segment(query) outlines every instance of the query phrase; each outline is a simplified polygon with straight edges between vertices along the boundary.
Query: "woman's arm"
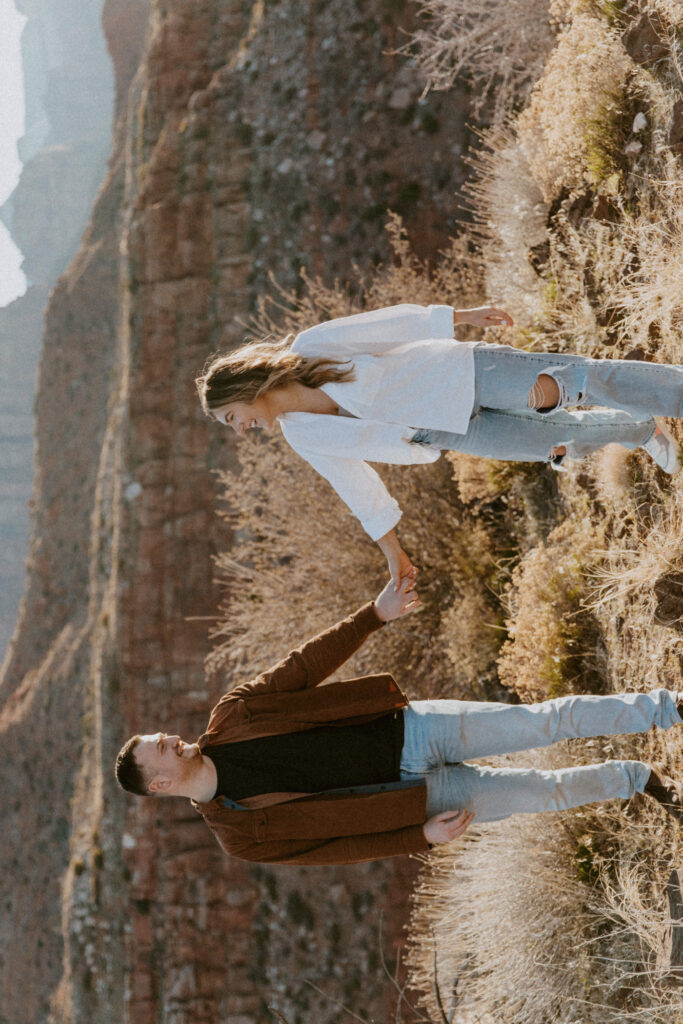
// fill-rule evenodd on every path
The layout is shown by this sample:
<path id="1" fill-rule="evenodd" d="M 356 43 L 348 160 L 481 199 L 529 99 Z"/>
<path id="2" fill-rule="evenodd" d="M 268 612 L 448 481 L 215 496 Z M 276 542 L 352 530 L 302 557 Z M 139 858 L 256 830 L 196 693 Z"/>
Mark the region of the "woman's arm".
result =
<path id="1" fill-rule="evenodd" d="M 377 540 L 378 545 L 386 557 L 391 578 L 395 591 L 399 588 L 402 581 L 409 581 L 412 590 L 418 570 L 412 563 L 409 557 L 403 550 L 393 529 Z"/>
<path id="2" fill-rule="evenodd" d="M 511 316 L 503 310 L 493 307 L 484 306 L 469 309 L 455 310 L 453 316 L 454 326 L 461 324 L 468 324 L 479 327 L 484 328 L 496 326 L 513 326 L 513 320 Z"/>

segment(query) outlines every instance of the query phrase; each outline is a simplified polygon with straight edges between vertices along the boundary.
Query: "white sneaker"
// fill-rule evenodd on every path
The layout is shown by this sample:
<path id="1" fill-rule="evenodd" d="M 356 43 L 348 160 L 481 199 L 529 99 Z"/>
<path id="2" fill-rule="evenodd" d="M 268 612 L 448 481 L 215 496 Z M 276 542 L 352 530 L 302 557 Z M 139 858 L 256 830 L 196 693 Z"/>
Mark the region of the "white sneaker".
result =
<path id="1" fill-rule="evenodd" d="M 680 445 L 660 418 L 655 418 L 656 428 L 651 438 L 641 446 L 664 472 L 671 475 L 677 473 L 682 467 Z"/>

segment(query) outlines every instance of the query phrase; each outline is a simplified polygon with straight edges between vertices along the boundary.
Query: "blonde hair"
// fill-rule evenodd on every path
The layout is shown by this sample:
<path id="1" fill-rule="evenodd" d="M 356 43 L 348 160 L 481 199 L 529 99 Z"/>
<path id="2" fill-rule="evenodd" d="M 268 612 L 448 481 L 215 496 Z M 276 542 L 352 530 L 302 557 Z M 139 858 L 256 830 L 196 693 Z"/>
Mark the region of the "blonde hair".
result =
<path id="1" fill-rule="evenodd" d="M 320 388 L 324 383 L 350 381 L 354 379 L 353 364 L 346 366 L 328 358 L 306 358 L 290 350 L 291 336 L 280 342 L 263 342 L 248 344 L 232 352 L 211 358 L 205 367 L 203 373 L 195 382 L 200 400 L 205 413 L 212 417 L 213 411 L 235 402 L 251 403 L 267 392 L 296 383 L 312 388 Z"/>

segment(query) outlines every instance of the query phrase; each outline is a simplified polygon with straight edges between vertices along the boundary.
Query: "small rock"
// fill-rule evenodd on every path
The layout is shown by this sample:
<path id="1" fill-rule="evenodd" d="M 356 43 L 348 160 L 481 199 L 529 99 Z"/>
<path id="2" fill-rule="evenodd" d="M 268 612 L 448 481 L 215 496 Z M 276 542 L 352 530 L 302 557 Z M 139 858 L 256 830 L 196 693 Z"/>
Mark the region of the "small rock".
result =
<path id="1" fill-rule="evenodd" d="M 138 482 L 132 482 L 125 488 L 125 497 L 126 501 L 130 502 L 136 499 L 142 492 L 142 485 Z"/>
<path id="2" fill-rule="evenodd" d="M 312 130 L 306 138 L 306 144 L 312 149 L 316 151 L 320 151 L 324 145 L 326 138 L 326 134 L 319 130 Z"/>
<path id="3" fill-rule="evenodd" d="M 411 106 L 413 99 L 412 93 L 408 88 L 400 87 L 393 91 L 389 99 L 388 105 L 391 109 L 398 110 L 404 110 Z"/>
<path id="4" fill-rule="evenodd" d="M 640 111 L 635 117 L 633 123 L 632 130 L 634 134 L 636 134 L 643 130 L 647 125 L 647 119 L 645 115 Z"/>
<path id="5" fill-rule="evenodd" d="M 292 159 L 287 157 L 278 164 L 276 169 L 278 173 L 285 175 L 289 173 L 294 167 L 294 163 Z"/>
<path id="6" fill-rule="evenodd" d="M 643 145 L 639 140 L 633 140 L 627 144 L 624 151 L 628 155 L 637 155 L 642 151 Z"/>

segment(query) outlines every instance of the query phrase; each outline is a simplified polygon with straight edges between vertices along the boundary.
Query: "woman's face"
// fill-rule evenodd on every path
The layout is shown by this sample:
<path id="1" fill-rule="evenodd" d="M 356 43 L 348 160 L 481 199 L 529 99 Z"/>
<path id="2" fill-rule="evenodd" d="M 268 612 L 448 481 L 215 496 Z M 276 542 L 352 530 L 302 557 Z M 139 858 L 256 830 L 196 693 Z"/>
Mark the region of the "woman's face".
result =
<path id="1" fill-rule="evenodd" d="M 275 412 L 267 394 L 250 403 L 238 402 L 229 403 L 217 410 L 213 410 L 213 414 L 218 421 L 232 428 L 239 435 L 251 428 L 271 429 L 275 418 Z"/>

